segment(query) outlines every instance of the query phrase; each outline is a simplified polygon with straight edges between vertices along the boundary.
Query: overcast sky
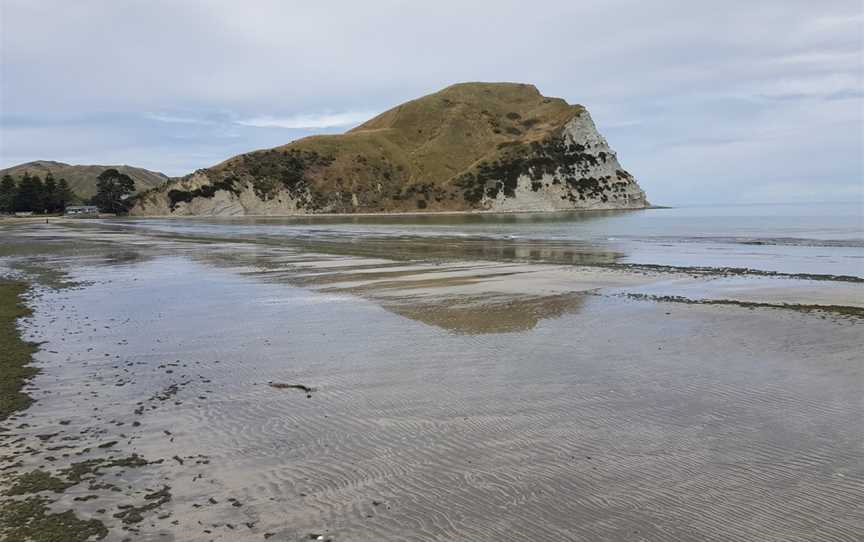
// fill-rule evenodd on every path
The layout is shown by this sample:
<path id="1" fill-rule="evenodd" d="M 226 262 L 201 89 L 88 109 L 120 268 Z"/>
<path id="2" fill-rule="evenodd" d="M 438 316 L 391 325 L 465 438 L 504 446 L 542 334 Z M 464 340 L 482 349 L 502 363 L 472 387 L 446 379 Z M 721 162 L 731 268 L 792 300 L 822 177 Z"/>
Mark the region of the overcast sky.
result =
<path id="1" fill-rule="evenodd" d="M 515 81 L 535 84 L 543 94 L 586 105 L 623 164 L 639 180 L 653 202 L 663 204 L 792 201 L 841 201 L 861 198 L 864 169 L 864 6 L 861 0 L 584 1 L 311 1 L 0 0 L 0 168 L 40 158 L 76 163 L 125 163 L 180 176 L 245 151 L 278 145 L 309 134 L 342 131 L 398 103 L 461 81 Z"/>

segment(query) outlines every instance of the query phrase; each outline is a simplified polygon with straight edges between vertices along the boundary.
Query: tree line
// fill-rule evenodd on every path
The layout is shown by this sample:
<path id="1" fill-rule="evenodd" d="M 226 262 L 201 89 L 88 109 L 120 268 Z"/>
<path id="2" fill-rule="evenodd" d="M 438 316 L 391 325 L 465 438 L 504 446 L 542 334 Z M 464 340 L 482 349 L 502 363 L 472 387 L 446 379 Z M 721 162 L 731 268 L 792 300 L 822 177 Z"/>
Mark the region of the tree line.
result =
<path id="1" fill-rule="evenodd" d="M 56 180 L 49 171 L 44 180 L 37 175 L 31 175 L 26 171 L 18 182 L 10 175 L 4 175 L 0 184 L 0 213 L 32 212 L 37 213 L 62 213 L 70 203 L 81 200 L 71 189 L 64 178 Z M 97 206 L 101 212 L 121 214 L 128 212 L 134 202 L 133 196 L 135 189 L 134 180 L 114 168 L 110 168 L 102 172 L 97 178 L 97 193 L 87 203 Z"/>
<path id="2" fill-rule="evenodd" d="M 44 180 L 37 175 L 32 176 L 26 171 L 22 178 L 17 183 L 11 175 L 4 175 L 0 183 L 0 213 L 28 212 L 41 213 L 52 213 L 63 212 L 66 206 L 77 198 L 64 178 L 56 180 L 51 173 L 47 174 Z"/>

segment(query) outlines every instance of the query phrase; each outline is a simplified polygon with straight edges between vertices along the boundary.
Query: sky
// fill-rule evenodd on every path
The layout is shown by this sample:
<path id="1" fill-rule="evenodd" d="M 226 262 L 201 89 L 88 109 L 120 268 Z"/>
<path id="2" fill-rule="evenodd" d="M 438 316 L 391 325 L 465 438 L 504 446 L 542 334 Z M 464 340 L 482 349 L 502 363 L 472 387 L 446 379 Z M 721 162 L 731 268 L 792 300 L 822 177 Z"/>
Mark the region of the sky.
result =
<path id="1" fill-rule="evenodd" d="M 667 205 L 861 200 L 864 195 L 864 3 L 860 0 L 593 1 L 507 0 L 364 1 L 216 0 L 0 0 L 0 168 L 40 158 L 80 164 L 129 164 L 179 176 L 253 149 L 272 147 L 314 133 L 339 133 L 397 104 L 463 81 L 511 81 L 535 84 L 543 94 L 585 105 L 626 169 L 635 175 L 653 203 Z"/>

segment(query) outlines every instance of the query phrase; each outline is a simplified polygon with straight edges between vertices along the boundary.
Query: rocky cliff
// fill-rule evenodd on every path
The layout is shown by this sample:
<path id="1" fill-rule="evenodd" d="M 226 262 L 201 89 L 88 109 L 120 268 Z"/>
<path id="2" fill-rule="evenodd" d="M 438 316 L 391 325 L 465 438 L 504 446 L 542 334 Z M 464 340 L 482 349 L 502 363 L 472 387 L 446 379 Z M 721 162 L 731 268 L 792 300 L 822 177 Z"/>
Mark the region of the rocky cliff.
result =
<path id="1" fill-rule="evenodd" d="M 541 95 L 533 85 L 506 83 L 463 83 L 396 107 L 341 135 L 311 136 L 281 147 L 247 153 L 142 194 L 131 214 L 138 215 L 263 215 L 329 213 L 447 211 L 547 211 L 558 210 L 643 208 L 649 204 L 633 176 L 625 171 L 583 107 Z"/>

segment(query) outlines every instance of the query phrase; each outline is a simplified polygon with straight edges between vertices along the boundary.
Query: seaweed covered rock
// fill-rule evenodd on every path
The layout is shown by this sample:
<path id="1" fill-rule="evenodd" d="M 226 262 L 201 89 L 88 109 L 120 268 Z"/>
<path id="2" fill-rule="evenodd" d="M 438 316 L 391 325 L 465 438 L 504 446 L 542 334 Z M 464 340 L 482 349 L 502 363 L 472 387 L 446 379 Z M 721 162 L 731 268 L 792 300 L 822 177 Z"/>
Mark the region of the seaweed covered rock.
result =
<path id="1" fill-rule="evenodd" d="M 133 215 L 252 215 L 450 211 L 549 211 L 554 210 L 643 208 L 649 204 L 634 178 L 621 166 L 584 107 L 541 95 L 534 86 L 514 83 L 464 83 L 451 86 L 436 93 L 404 103 L 343 134 L 307 137 L 277 148 L 243 154 L 140 195 Z"/>

